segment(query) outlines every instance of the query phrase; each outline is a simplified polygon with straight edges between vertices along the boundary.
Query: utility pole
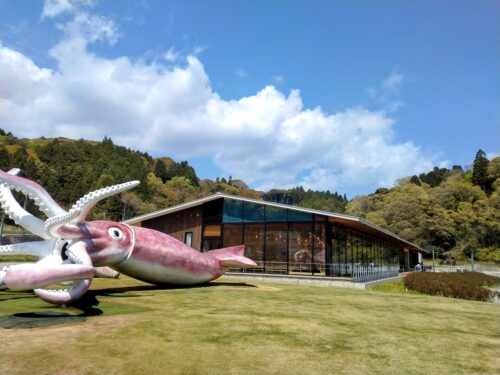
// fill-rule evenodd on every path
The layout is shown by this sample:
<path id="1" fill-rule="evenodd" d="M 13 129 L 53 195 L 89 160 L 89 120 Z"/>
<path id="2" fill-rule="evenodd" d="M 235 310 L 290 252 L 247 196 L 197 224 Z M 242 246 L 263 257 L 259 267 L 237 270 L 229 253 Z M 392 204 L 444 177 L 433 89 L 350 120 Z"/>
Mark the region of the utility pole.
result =
<path id="1" fill-rule="evenodd" d="M 432 252 L 432 269 L 434 273 L 435 271 L 435 251 L 433 247 Z"/>
<path id="2" fill-rule="evenodd" d="M 124 221 L 126 216 L 127 203 L 125 200 L 123 208 L 122 213 L 121 221 Z"/>
<path id="3" fill-rule="evenodd" d="M 471 255 L 471 260 L 472 272 L 474 272 L 474 250 L 472 250 Z"/>
<path id="4" fill-rule="evenodd" d="M 27 205 L 28 197 L 29 196 L 25 195 L 24 204 L 23 203 L 23 208 L 26 212 Z M 22 232 L 23 234 L 26 233 L 25 229 L 26 228 L 22 227 Z"/>
<path id="5" fill-rule="evenodd" d="M 0 245 L 2 244 L 3 240 L 3 232 L 4 224 L 5 214 L 2 214 L 1 220 L 0 223 Z"/>

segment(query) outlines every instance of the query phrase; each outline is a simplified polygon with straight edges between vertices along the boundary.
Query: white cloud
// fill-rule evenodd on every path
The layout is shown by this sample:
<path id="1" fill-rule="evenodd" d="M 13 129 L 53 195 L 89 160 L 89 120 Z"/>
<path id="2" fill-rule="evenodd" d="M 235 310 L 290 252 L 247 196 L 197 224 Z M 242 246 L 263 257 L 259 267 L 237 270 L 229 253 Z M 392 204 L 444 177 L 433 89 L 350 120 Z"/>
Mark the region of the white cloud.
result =
<path id="1" fill-rule="evenodd" d="M 406 104 L 398 98 L 399 96 L 401 87 L 405 80 L 402 74 L 393 71 L 390 75 L 383 79 L 378 87 L 369 87 L 365 89 L 366 95 L 376 103 L 383 106 L 387 113 L 391 113 L 395 112 Z"/>
<path id="2" fill-rule="evenodd" d="M 77 12 L 72 20 L 63 24 L 59 24 L 58 27 L 66 33 L 66 37 L 65 41 L 82 38 L 89 43 L 94 43 L 100 41 L 106 41 L 110 44 L 115 44 L 119 37 L 118 29 L 114 21 L 104 16 L 92 15 L 86 12 Z"/>
<path id="3" fill-rule="evenodd" d="M 500 154 L 496 152 L 490 152 L 486 153 L 486 156 L 488 160 L 491 160 L 500 156 Z"/>
<path id="4" fill-rule="evenodd" d="M 284 81 L 284 80 L 283 76 L 279 75 L 274 75 L 272 78 L 275 83 L 278 84 L 283 83 Z"/>
<path id="5" fill-rule="evenodd" d="M 168 51 L 163 55 L 164 59 L 168 62 L 174 62 L 178 60 L 180 56 L 180 52 L 179 52 L 174 49 L 174 47 L 170 47 Z"/>
<path id="6" fill-rule="evenodd" d="M 119 144 L 158 155 L 167 155 L 181 158 L 208 157 L 228 175 L 244 179 L 253 186 L 264 189 L 302 184 L 306 187 L 344 191 L 348 188 L 391 185 L 397 178 L 429 170 L 433 163 L 411 142 L 399 143 L 394 141 L 392 135 L 395 122 L 385 111 L 370 111 L 361 107 L 349 108 L 333 114 L 325 113 L 321 108 L 305 109 L 299 90 L 292 90 L 287 96 L 272 86 L 265 87 L 253 95 L 233 100 L 224 100 L 213 90 L 208 76 L 201 61 L 192 54 L 175 65 L 162 65 L 121 57 L 112 59 L 98 56 L 88 51 L 88 43 L 100 40 L 114 41 L 117 34 L 115 26 L 106 19 L 80 12 L 63 27 L 66 37 L 51 49 L 51 55 L 57 60 L 57 69 L 51 70 L 38 66 L 26 56 L 0 44 L 0 122 L 3 128 L 21 137 L 50 136 L 65 136 L 74 138 L 101 139 L 106 134 Z"/>
<path id="7" fill-rule="evenodd" d="M 198 45 L 193 48 L 192 54 L 196 55 L 200 54 L 206 50 L 207 48 L 207 46 Z"/>
<path id="8" fill-rule="evenodd" d="M 244 77 L 248 76 L 248 72 L 245 70 L 241 68 L 240 68 L 236 70 L 235 74 L 240 77 L 244 78 Z"/>
<path id="9" fill-rule="evenodd" d="M 45 0 L 43 6 L 41 18 L 44 19 L 53 18 L 61 15 L 65 13 L 71 13 L 77 11 L 80 7 L 85 6 L 91 6 L 94 4 L 94 0 Z"/>
<path id="10" fill-rule="evenodd" d="M 387 94 L 391 94 L 396 93 L 399 91 L 400 87 L 403 82 L 403 76 L 398 73 L 394 72 L 384 79 L 381 86 L 385 90 Z"/>

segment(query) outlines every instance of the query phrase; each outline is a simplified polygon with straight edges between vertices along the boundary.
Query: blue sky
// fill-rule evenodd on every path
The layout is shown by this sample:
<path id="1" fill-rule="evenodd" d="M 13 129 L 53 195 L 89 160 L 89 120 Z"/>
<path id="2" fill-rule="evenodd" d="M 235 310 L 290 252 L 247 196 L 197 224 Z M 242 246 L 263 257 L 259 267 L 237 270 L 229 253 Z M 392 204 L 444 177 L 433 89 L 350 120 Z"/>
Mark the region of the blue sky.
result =
<path id="1" fill-rule="evenodd" d="M 243 179 L 256 189 L 302 185 L 315 189 L 336 190 L 347 195 L 366 194 L 381 186 L 390 186 L 399 178 L 429 170 L 434 166 L 469 165 L 479 147 L 491 155 L 499 155 L 500 51 L 500 1 L 96 1 L 88 0 L 15 1 L 0 0 L 0 99 L 0 126 L 20 136 L 63 136 L 101 139 L 107 134 L 116 142 L 155 155 L 187 159 L 202 177 L 231 176 Z"/>

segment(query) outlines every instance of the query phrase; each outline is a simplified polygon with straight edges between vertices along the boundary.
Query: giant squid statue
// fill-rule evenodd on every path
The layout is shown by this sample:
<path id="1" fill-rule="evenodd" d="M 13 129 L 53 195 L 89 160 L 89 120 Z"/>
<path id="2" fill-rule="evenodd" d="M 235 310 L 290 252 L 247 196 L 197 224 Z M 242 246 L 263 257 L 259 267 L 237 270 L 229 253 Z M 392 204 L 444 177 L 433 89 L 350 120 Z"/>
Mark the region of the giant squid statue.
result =
<path id="1" fill-rule="evenodd" d="M 138 279 L 155 284 L 195 285 L 210 281 L 222 276 L 229 267 L 255 267 L 256 263 L 243 255 L 244 246 L 237 246 L 201 253 L 168 235 L 154 230 L 132 226 L 111 221 L 84 221 L 93 206 L 103 199 L 137 186 L 140 181 L 133 181 L 100 189 L 87 194 L 80 199 L 67 211 L 58 205 L 43 187 L 33 181 L 18 176 L 20 169 L 13 169 L 8 172 L 0 171 L 0 203 L 6 215 L 30 232 L 44 240 L 0 246 L 0 255 L 18 254 L 33 255 L 39 258 L 36 263 L 23 263 L 4 267 L 0 272 L 0 289 L 21 290 L 33 290 L 41 299 L 54 304 L 68 304 L 80 298 L 88 289 L 94 276 L 101 270 L 112 269 Z M 12 190 L 19 191 L 30 197 L 48 218 L 44 221 L 23 209 L 12 194 Z M 70 288 L 45 288 L 56 283 L 71 284 Z"/>

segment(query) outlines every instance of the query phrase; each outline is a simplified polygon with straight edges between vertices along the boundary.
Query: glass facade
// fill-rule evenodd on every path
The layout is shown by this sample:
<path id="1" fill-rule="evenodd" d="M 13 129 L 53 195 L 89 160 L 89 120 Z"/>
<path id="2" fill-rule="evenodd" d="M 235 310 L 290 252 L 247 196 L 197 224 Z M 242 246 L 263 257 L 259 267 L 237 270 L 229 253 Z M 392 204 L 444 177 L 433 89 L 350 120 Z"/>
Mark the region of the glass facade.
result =
<path id="1" fill-rule="evenodd" d="M 285 209 L 271 206 L 267 206 L 265 211 L 265 215 L 266 221 L 271 222 L 286 222 L 287 220 L 287 210 Z"/>
<path id="2" fill-rule="evenodd" d="M 244 233 L 245 256 L 253 260 L 258 263 L 264 262 L 264 249 L 265 231 L 264 224 L 257 223 L 255 224 L 247 224 L 243 227 Z M 224 247 L 226 247 L 226 242 L 224 242 Z"/>
<path id="3" fill-rule="evenodd" d="M 274 273 L 287 273 L 287 260 L 288 254 L 287 250 L 288 244 L 288 236 L 287 223 L 267 223 L 265 226 L 265 260 L 268 267 L 267 272 Z"/>
<path id="4" fill-rule="evenodd" d="M 243 204 L 243 221 L 246 222 L 264 222 L 265 216 L 265 206 L 259 204 L 246 202 L 242 202 Z"/>
<path id="5" fill-rule="evenodd" d="M 243 242 L 243 229 L 242 225 L 236 224 L 226 224 L 223 226 L 223 230 L 224 246 L 227 247 L 241 245 Z"/>
<path id="6" fill-rule="evenodd" d="M 299 223 L 295 222 L 289 224 L 289 255 L 290 273 L 312 272 L 311 268 L 314 263 L 312 247 L 313 240 L 312 233 L 312 222 Z"/>
<path id="7" fill-rule="evenodd" d="M 399 248 L 389 242 L 341 225 L 330 217 L 274 206 L 226 198 L 209 202 L 203 206 L 203 227 L 202 250 L 205 251 L 220 247 L 226 247 L 244 244 L 246 256 L 258 263 L 260 267 L 255 272 L 320 275 L 329 276 L 351 276 L 360 268 L 385 269 L 399 265 Z"/>

